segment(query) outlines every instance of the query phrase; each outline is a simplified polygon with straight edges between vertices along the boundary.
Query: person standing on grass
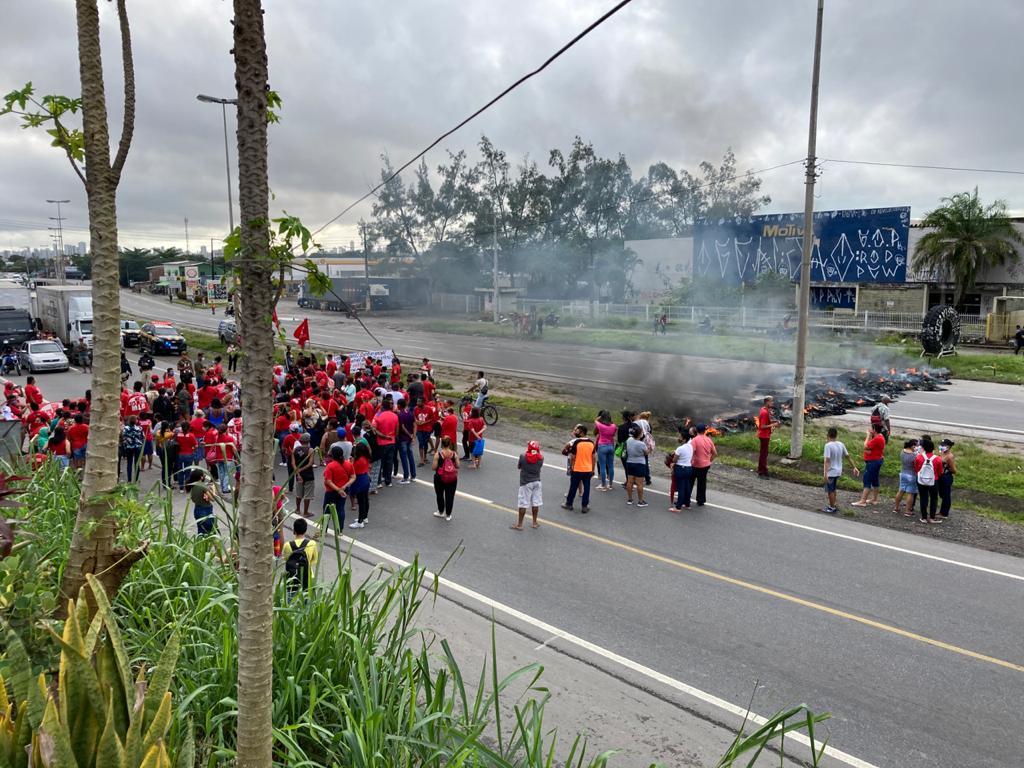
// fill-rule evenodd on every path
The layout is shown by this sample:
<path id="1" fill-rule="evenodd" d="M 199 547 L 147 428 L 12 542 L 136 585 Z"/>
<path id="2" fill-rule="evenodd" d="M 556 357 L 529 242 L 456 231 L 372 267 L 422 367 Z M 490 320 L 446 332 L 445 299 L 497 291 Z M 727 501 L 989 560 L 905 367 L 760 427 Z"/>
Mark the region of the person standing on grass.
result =
<path id="1" fill-rule="evenodd" d="M 886 443 L 883 433 L 883 423 L 873 422 L 867 431 L 864 443 L 863 459 L 865 463 L 863 474 L 863 489 L 861 497 L 857 502 L 853 502 L 852 506 L 863 507 L 870 505 L 876 506 L 881 503 L 879 499 L 880 485 L 880 473 L 883 462 Z"/>
<path id="2" fill-rule="evenodd" d="M 894 501 L 894 514 L 899 514 L 904 497 L 907 497 L 906 511 L 902 513 L 907 517 L 912 517 L 915 503 L 918 492 L 914 464 L 918 451 L 919 442 L 916 438 L 905 441 L 900 454 L 901 466 L 898 491 Z"/>
<path id="3" fill-rule="evenodd" d="M 216 526 L 213 504 L 216 494 L 213 485 L 206 482 L 206 475 L 201 468 L 196 468 L 191 471 L 188 479 L 187 488 L 193 507 L 193 511 L 198 536 L 206 536 L 214 534 Z"/>
<path id="4" fill-rule="evenodd" d="M 532 515 L 532 528 L 539 528 L 538 520 L 539 510 L 542 505 L 542 486 L 541 475 L 544 459 L 537 441 L 529 441 L 525 453 L 521 454 L 518 459 L 519 479 L 518 502 L 518 522 L 510 527 L 519 531 L 523 530 L 523 524 L 528 508 Z"/>
<path id="5" fill-rule="evenodd" d="M 711 466 L 717 455 L 717 449 L 710 437 L 706 435 L 706 425 L 699 423 L 696 427 L 696 435 L 691 438 L 690 442 L 693 452 L 692 462 L 696 500 L 697 507 L 704 506 L 706 502 L 707 477 Z"/>
<path id="6" fill-rule="evenodd" d="M 937 518 L 938 489 L 937 485 L 943 472 L 943 462 L 940 457 L 934 455 L 934 444 L 930 436 L 924 436 L 921 440 L 921 451 L 915 459 L 914 465 L 920 499 L 920 523 L 938 524 L 943 522 L 943 518 Z"/>
<path id="7" fill-rule="evenodd" d="M 852 460 L 844 443 L 838 439 L 838 429 L 830 426 L 827 431 L 828 440 L 824 446 L 823 457 L 823 471 L 825 488 L 827 496 L 827 503 L 823 511 L 828 514 L 837 514 L 837 483 L 843 472 L 843 458 L 850 458 L 852 465 Z M 854 465 L 852 474 L 857 477 L 859 470 Z"/>
<path id="8" fill-rule="evenodd" d="M 444 517 L 446 521 L 451 522 L 454 499 L 456 494 L 460 461 L 453 442 L 449 437 L 445 436 L 438 451 L 434 454 L 432 465 L 434 472 L 434 482 L 437 510 L 434 514 L 435 517 Z"/>
<path id="9" fill-rule="evenodd" d="M 683 429 L 679 429 L 679 445 L 675 450 L 672 468 L 674 487 L 677 494 L 675 504 L 669 506 L 669 511 L 676 512 L 690 508 L 693 479 L 693 470 L 692 466 L 693 450 L 688 432 Z"/>
<path id="10" fill-rule="evenodd" d="M 955 456 L 952 450 L 955 444 L 952 440 L 944 439 L 939 442 L 939 456 L 943 465 L 943 470 L 938 479 L 937 486 L 940 503 L 939 515 L 943 518 L 948 518 L 951 507 L 953 481 L 957 470 Z"/>
<path id="11" fill-rule="evenodd" d="M 578 423 L 574 428 L 572 438 L 562 449 L 562 454 L 568 457 L 567 468 L 570 479 L 569 487 L 565 501 L 560 507 L 571 512 L 577 492 L 582 489 L 581 500 L 581 512 L 585 514 L 589 513 L 590 487 L 595 468 L 595 455 L 596 447 L 593 441 L 587 437 L 587 427 Z"/>
<path id="12" fill-rule="evenodd" d="M 306 518 L 310 517 L 309 507 L 313 497 L 315 479 L 314 474 L 314 456 L 310 444 L 310 437 L 308 433 L 302 433 L 299 438 L 299 442 L 291 452 L 291 474 L 295 479 L 295 497 L 296 511 Z"/>
<path id="13" fill-rule="evenodd" d="M 614 483 L 614 463 L 617 428 L 607 410 L 601 410 L 594 424 L 596 438 L 597 464 L 600 484 L 598 488 L 599 491 L 611 491 Z"/>
<path id="14" fill-rule="evenodd" d="M 643 432 L 640 426 L 634 425 L 630 429 L 629 436 L 626 441 L 623 453 L 626 470 L 626 479 L 625 488 L 627 496 L 627 505 L 633 505 L 633 492 L 635 487 L 637 497 L 637 507 L 644 507 L 649 506 L 644 499 L 644 482 L 647 471 L 648 450 L 643 438 Z"/>
<path id="15" fill-rule="evenodd" d="M 779 424 L 772 415 L 774 400 L 772 396 L 766 396 L 757 418 L 757 435 L 760 445 L 757 473 L 760 478 L 769 478 L 768 457 L 772 432 Z"/>

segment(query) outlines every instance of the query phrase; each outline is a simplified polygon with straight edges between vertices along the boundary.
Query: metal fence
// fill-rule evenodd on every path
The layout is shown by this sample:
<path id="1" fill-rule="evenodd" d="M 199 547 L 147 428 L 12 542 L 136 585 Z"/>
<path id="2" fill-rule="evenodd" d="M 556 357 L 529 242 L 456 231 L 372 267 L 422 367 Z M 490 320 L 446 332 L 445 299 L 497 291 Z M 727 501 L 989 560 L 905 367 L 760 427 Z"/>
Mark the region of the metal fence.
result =
<path id="1" fill-rule="evenodd" d="M 662 306 L 655 304 L 629 304 L 591 303 L 587 301 L 567 301 L 518 299 L 516 310 L 522 312 L 536 311 L 552 312 L 564 317 L 590 318 L 592 314 L 598 320 L 615 317 L 653 324 L 663 312 L 671 323 L 696 324 L 707 321 L 716 328 L 735 328 L 753 331 L 767 331 L 779 328 L 789 318 L 789 326 L 796 326 L 796 314 L 795 310 L 742 306 L 738 307 Z M 920 333 L 923 317 L 922 313 L 909 313 L 878 311 L 833 311 L 813 310 L 809 313 L 811 327 L 850 332 Z M 961 335 L 966 338 L 983 338 L 985 334 L 985 315 L 961 313 Z"/>
<path id="2" fill-rule="evenodd" d="M 484 299 L 482 295 L 474 294 L 464 294 L 432 293 L 431 298 L 431 307 L 440 312 L 446 312 L 468 314 L 476 314 L 484 311 Z"/>

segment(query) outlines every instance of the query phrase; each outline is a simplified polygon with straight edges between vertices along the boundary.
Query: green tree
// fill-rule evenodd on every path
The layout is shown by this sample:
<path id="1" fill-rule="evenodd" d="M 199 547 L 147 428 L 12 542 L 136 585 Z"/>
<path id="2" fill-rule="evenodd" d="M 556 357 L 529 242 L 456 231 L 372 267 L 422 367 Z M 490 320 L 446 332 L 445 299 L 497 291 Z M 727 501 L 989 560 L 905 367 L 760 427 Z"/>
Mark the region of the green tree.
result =
<path id="1" fill-rule="evenodd" d="M 921 222 L 921 226 L 931 230 L 920 239 L 915 247 L 912 264 L 915 271 L 934 271 L 955 284 L 955 305 L 960 306 L 965 292 L 974 286 L 978 276 L 984 269 L 1019 261 L 1021 257 L 1015 246 L 1024 244 L 1024 239 L 1007 215 L 1007 204 L 999 199 L 987 205 L 980 200 L 977 187 L 971 192 L 963 192 L 942 199 L 943 205 L 928 213 Z"/>
<path id="2" fill-rule="evenodd" d="M 108 594 L 114 594 L 132 563 L 143 555 L 139 552 L 125 552 L 116 547 L 116 527 L 110 504 L 117 486 L 120 394 L 119 266 L 116 194 L 133 136 L 135 111 L 134 68 L 126 0 L 116 0 L 120 37 L 124 97 L 121 133 L 116 154 L 112 159 L 104 82 L 98 0 L 75 0 L 81 98 L 52 95 L 37 97 L 31 83 L 6 95 L 1 113 L 19 115 L 25 128 L 44 127 L 85 187 L 88 207 L 94 317 L 94 365 L 92 383 L 92 413 L 87 459 L 82 481 L 81 499 L 67 564 L 63 573 L 62 592 L 67 597 L 77 597 L 87 574 L 94 573 Z M 82 129 L 72 128 L 67 121 L 82 110 Z"/>

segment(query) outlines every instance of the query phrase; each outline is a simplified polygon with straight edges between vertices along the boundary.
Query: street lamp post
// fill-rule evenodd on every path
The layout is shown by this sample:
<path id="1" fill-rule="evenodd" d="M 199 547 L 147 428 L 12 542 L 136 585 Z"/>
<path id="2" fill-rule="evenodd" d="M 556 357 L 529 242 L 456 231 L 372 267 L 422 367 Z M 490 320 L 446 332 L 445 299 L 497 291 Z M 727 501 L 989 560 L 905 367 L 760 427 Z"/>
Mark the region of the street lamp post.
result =
<path id="1" fill-rule="evenodd" d="M 229 233 L 234 231 L 233 214 L 233 207 L 231 185 L 231 178 L 228 137 L 226 117 L 226 107 L 228 104 L 237 105 L 237 99 L 225 99 L 199 94 L 196 99 L 205 103 L 213 103 L 222 105 L 222 113 L 224 133 L 225 162 L 226 172 L 229 215 Z"/>

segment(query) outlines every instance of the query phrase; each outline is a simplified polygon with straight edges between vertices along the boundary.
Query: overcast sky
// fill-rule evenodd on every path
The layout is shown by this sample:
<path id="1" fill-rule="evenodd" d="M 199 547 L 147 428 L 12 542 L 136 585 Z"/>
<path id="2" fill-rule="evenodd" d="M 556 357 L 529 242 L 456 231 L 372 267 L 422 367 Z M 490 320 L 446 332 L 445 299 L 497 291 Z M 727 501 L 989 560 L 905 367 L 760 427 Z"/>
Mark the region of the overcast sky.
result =
<path id="1" fill-rule="evenodd" d="M 282 122 L 270 129 L 272 213 L 287 210 L 317 228 L 379 179 L 379 155 L 385 151 L 398 164 L 541 61 L 614 3 L 610 0 L 280 0 L 265 3 L 271 83 L 284 99 Z M 637 176 L 656 160 L 689 169 L 732 146 L 742 169 L 757 169 L 804 157 L 815 5 L 809 0 L 635 0 L 546 71 L 444 143 L 448 149 L 472 148 L 484 132 L 516 162 L 526 154 L 544 164 L 551 147 L 567 148 L 576 133 L 591 141 L 602 156 L 624 153 Z M 875 0 L 826 0 L 818 147 L 819 157 L 1024 170 L 1020 89 L 1023 58 L 1024 3 L 1019 0 Z M 184 245 L 184 219 L 188 216 L 193 249 L 227 231 L 227 207 L 220 107 L 195 101 L 198 93 L 232 97 L 231 3 L 224 0 L 129 0 L 138 94 L 135 138 L 118 197 L 122 245 Z M 65 242 L 87 241 L 85 192 L 60 153 L 9 117 L 0 119 L 0 248 L 47 245 L 48 198 L 68 198 Z M 79 93 L 74 7 L 70 0 L 3 0 L 4 22 L 0 27 L 0 93 L 33 81 L 40 93 Z M 984 198 L 1004 198 L 1014 211 L 1024 211 L 1024 176 L 947 172 L 825 164 L 816 206 L 821 209 L 911 205 L 917 218 L 947 195 L 978 185 Z M 802 168 L 798 165 L 763 175 L 772 213 L 802 209 Z M 119 133 L 120 78 L 114 6 L 101 1 L 113 134 Z M 319 236 L 325 246 L 348 245 L 360 215 L 370 216 L 367 203 Z M 445 157 L 440 147 L 427 157 L 433 167 Z M 228 112 L 234 162 L 234 119 Z"/>

